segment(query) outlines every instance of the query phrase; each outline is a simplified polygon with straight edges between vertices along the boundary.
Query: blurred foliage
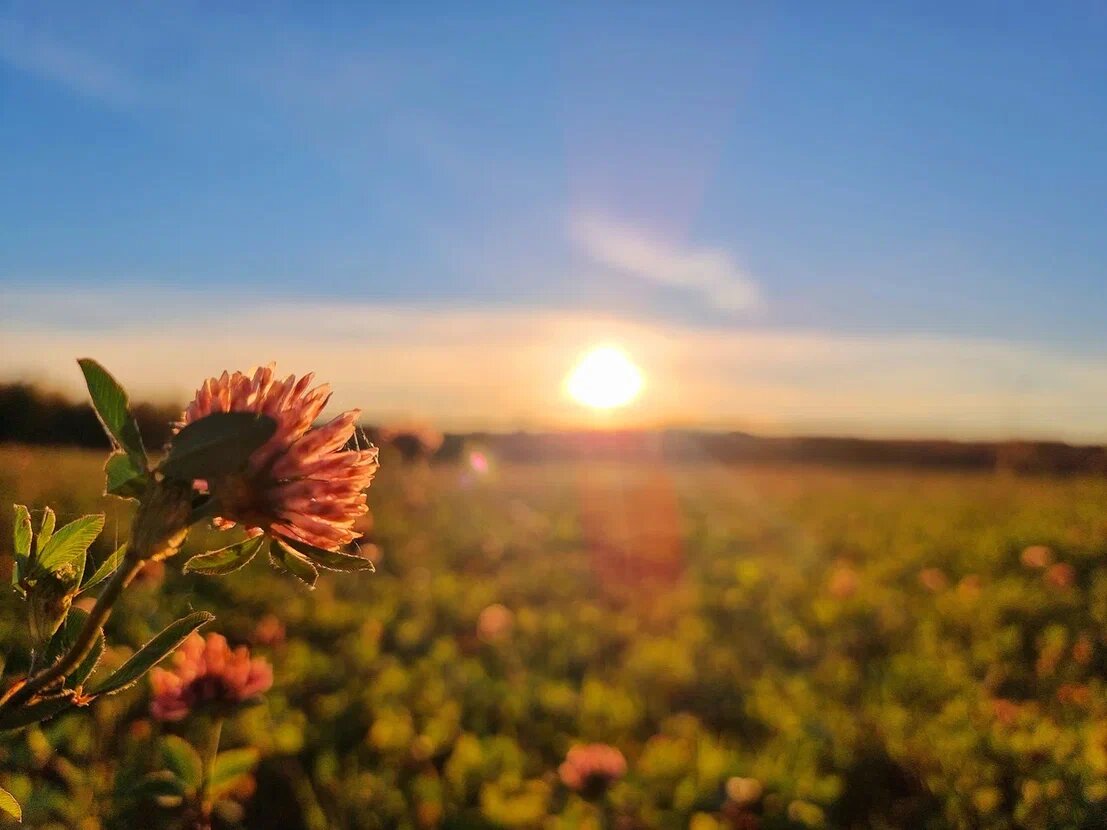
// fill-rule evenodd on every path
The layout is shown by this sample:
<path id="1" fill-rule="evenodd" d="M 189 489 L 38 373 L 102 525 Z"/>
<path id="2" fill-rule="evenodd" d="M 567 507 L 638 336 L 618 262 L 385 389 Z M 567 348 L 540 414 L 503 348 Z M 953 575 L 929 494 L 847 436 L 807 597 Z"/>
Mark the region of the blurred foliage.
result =
<path id="1" fill-rule="evenodd" d="M 1107 483 L 1097 479 L 1018 478 L 994 474 L 723 466 L 491 464 L 486 469 L 399 463 L 387 456 L 369 497 L 376 517 L 364 527 L 378 574 L 323 580 L 312 594 L 275 574 L 260 560 L 220 580 L 179 572 L 187 555 L 219 544 L 203 534 L 146 586 L 129 591 L 110 623 L 109 641 L 136 646 L 173 619 L 198 608 L 216 613 L 212 628 L 270 658 L 277 679 L 265 702 L 226 723 L 224 746 L 257 749 L 258 765 L 221 804 L 217 826 L 261 828 L 803 828 L 1089 828 L 1107 825 L 1107 649 Z M 200 724 L 162 725 L 149 720 L 147 686 L 143 685 L 22 733 L 0 736 L 0 785 L 18 799 L 31 828 L 162 827 L 159 808 L 141 796 L 140 782 L 161 768 L 168 734 L 201 745 Z M 109 523 L 91 553 L 100 561 L 126 533 L 126 506 L 99 497 L 101 454 L 0 447 L 0 504 L 55 505 L 60 519 L 106 509 Z M 573 743 L 608 742 L 623 751 L 630 769 L 600 800 L 589 802 L 560 784 L 556 770 Z M 0 609 L 0 653 L 26 653 L 11 597 Z M 0 545 L 9 546 L 11 512 L 0 510 Z M 727 791 L 755 792 L 753 804 L 728 802 Z M 128 649 L 113 648 L 104 661 L 122 663 Z"/>

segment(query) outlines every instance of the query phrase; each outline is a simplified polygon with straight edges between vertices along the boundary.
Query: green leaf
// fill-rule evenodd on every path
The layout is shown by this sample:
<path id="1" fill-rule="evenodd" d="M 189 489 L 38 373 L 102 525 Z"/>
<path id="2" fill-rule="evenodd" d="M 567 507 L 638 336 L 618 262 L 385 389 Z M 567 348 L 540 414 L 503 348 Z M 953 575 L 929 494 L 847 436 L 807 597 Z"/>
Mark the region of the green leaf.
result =
<path id="1" fill-rule="evenodd" d="M 44 658 L 44 666 L 48 666 L 54 663 L 73 646 L 88 616 L 87 612 L 80 609 L 74 609 L 71 615 L 67 617 L 65 625 L 59 628 L 50 640 L 46 648 Z"/>
<path id="2" fill-rule="evenodd" d="M 144 468 L 138 465 L 132 457 L 123 452 L 114 452 L 108 459 L 105 465 L 106 483 L 106 493 L 123 498 L 137 499 L 143 494 L 149 482 L 149 474 Z"/>
<path id="3" fill-rule="evenodd" d="M 35 576 L 42 573 L 53 573 L 66 566 L 72 566 L 78 573 L 77 580 L 78 584 L 83 573 L 87 550 L 103 528 L 105 519 L 104 514 L 95 514 L 82 517 L 60 528 L 53 534 L 37 559 L 32 570 Z M 70 582 L 68 573 L 62 581 Z"/>
<path id="4" fill-rule="evenodd" d="M 49 541 L 54 532 L 56 523 L 56 516 L 53 510 L 49 507 L 45 507 L 39 532 L 36 537 L 35 542 L 35 548 L 36 552 L 40 553 Z"/>
<path id="5" fill-rule="evenodd" d="M 263 548 L 268 540 L 263 536 L 258 536 L 221 549 L 192 557 L 183 566 L 183 572 L 194 572 L 212 576 L 229 574 L 248 564 Z"/>
<path id="6" fill-rule="evenodd" d="M 202 777 L 203 763 L 198 753 L 186 740 L 174 735 L 169 735 L 162 739 L 161 747 L 162 755 L 165 764 L 184 786 L 186 790 L 195 790 L 200 786 Z"/>
<path id="7" fill-rule="evenodd" d="M 105 639 L 102 627 L 98 632 L 91 649 L 74 671 L 66 678 L 65 685 L 70 688 L 82 687 L 95 670 L 105 650 Z"/>
<path id="8" fill-rule="evenodd" d="M 260 755 L 257 749 L 251 747 L 228 750 L 219 754 L 216 759 L 210 784 L 212 797 L 217 798 L 233 787 L 242 777 L 252 772 L 258 763 Z"/>
<path id="9" fill-rule="evenodd" d="M 174 622 L 148 642 L 117 670 L 90 690 L 90 694 L 96 695 L 114 693 L 131 685 L 175 649 L 195 630 L 214 619 L 214 615 L 200 610 Z"/>
<path id="10" fill-rule="evenodd" d="M 13 537 L 14 564 L 12 574 L 12 585 L 17 584 L 25 575 L 28 569 L 32 545 L 32 530 L 30 514 L 28 508 L 23 505 L 14 505 L 15 511 Z"/>
<path id="11" fill-rule="evenodd" d="M 66 619 L 75 593 L 76 583 L 68 578 L 76 575 L 71 566 L 66 566 L 59 570 L 63 578 L 53 574 L 47 574 L 37 579 L 33 589 L 28 591 L 28 620 L 31 637 L 34 645 L 44 644 L 55 634 Z"/>
<path id="12" fill-rule="evenodd" d="M 277 543 L 270 546 L 270 562 L 273 567 L 280 572 L 290 574 L 305 584 L 312 590 L 315 586 L 318 576 L 317 570 L 309 560 L 280 540 L 273 540 Z"/>
<path id="13" fill-rule="evenodd" d="M 245 412 L 228 412 L 209 415 L 184 427 L 173 439 L 167 456 L 159 469 L 167 477 L 183 481 L 216 478 L 238 472 L 244 469 L 252 453 L 264 444 L 276 430 L 276 421 L 268 416 Z"/>
<path id="14" fill-rule="evenodd" d="M 47 720 L 72 706 L 72 698 L 68 695 L 58 695 L 52 697 L 41 699 L 11 711 L 7 711 L 0 714 L 0 731 L 6 731 L 24 728 L 29 725 Z"/>
<path id="15" fill-rule="evenodd" d="M 374 564 L 367 558 L 357 555 L 341 552 L 329 551 L 296 541 L 288 541 L 288 545 L 307 558 L 317 567 L 333 571 L 346 572 L 375 571 Z"/>
<path id="16" fill-rule="evenodd" d="M 116 445 L 130 456 L 138 469 L 145 469 L 147 461 L 143 444 L 137 424 L 129 409 L 127 395 L 119 383 L 97 362 L 88 358 L 77 360 L 84 375 L 93 406 L 105 430 Z"/>
<path id="17" fill-rule="evenodd" d="M 20 805 L 12 794 L 0 787 L 0 809 L 20 822 L 22 821 L 22 813 Z"/>
<path id="18" fill-rule="evenodd" d="M 174 797 L 179 798 L 185 794 L 182 782 L 169 770 L 163 770 L 147 774 L 132 791 L 135 796 L 141 798 L 152 798 Z"/>
<path id="19" fill-rule="evenodd" d="M 81 588 L 81 592 L 86 591 L 108 578 L 119 566 L 125 557 L 127 549 L 127 543 L 123 543 L 119 548 L 105 559 L 93 574 L 84 584 Z"/>

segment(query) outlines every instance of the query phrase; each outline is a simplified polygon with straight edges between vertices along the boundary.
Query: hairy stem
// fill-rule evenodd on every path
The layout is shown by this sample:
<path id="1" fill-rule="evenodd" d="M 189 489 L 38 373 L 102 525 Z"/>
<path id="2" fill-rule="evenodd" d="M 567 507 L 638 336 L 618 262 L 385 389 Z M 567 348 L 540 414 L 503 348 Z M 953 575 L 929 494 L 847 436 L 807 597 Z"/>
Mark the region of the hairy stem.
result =
<path id="1" fill-rule="evenodd" d="M 68 675 L 91 650 L 102 627 L 110 615 L 112 607 L 122 592 L 147 561 L 164 559 L 178 551 L 187 534 L 190 521 L 191 484 L 158 481 L 147 489 L 137 511 L 126 556 L 97 600 L 72 647 L 53 665 L 40 672 L 32 672 L 24 684 L 11 687 L 0 701 L 0 713 L 21 705 Z"/>
<path id="2" fill-rule="evenodd" d="M 42 671 L 29 677 L 23 685 L 12 688 L 0 703 L 0 712 L 19 706 L 67 675 L 80 663 L 93 647 L 99 631 L 110 615 L 112 607 L 124 589 L 145 564 L 143 560 L 128 555 L 112 576 L 90 612 L 73 646 L 54 664 Z"/>
<path id="3" fill-rule="evenodd" d="M 210 817 L 214 806 L 210 792 L 212 782 L 214 777 L 224 719 L 220 716 L 216 716 L 213 720 L 205 755 L 201 784 L 199 789 L 200 811 L 203 826 L 210 826 Z"/>

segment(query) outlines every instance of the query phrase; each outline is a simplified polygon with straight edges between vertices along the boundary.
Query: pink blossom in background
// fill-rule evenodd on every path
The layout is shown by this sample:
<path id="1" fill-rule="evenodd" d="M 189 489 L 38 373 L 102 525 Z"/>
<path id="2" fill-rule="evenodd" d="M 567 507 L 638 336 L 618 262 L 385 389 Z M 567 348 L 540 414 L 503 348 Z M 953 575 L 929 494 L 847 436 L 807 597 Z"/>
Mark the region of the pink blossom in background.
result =
<path id="1" fill-rule="evenodd" d="M 1020 560 L 1024 566 L 1032 568 L 1044 568 L 1051 564 L 1053 560 L 1053 554 L 1051 549 L 1044 545 L 1033 545 L 1025 548 L 1021 553 Z"/>
<path id="2" fill-rule="evenodd" d="M 251 658 L 249 651 L 244 645 L 232 650 L 222 635 L 212 633 L 205 638 L 194 632 L 172 656 L 172 669 L 155 668 L 149 673 L 152 690 L 151 713 L 154 718 L 164 721 L 178 721 L 197 709 L 207 706 L 225 706 L 241 703 L 265 692 L 271 687 L 273 678 L 271 665 L 264 658 Z"/>
<path id="3" fill-rule="evenodd" d="M 558 770 L 561 781 L 568 787 L 576 791 L 582 791 L 605 787 L 620 779 L 626 774 L 627 768 L 626 760 L 620 750 L 607 744 L 595 743 L 575 746 L 570 749 Z"/>
<path id="4" fill-rule="evenodd" d="M 479 615 L 477 623 L 477 632 L 479 639 L 487 643 L 494 643 L 502 641 L 510 635 L 514 625 L 514 613 L 502 604 L 496 603 L 484 608 Z"/>
<path id="5" fill-rule="evenodd" d="M 918 575 L 918 580 L 921 586 L 932 592 L 938 592 L 944 590 L 948 585 L 948 579 L 943 571 L 937 568 L 925 568 L 920 571 Z"/>
<path id="6" fill-rule="evenodd" d="M 215 412 L 249 412 L 274 418 L 278 426 L 272 437 L 252 455 L 246 471 L 223 480 L 200 483 L 218 499 L 221 515 L 214 523 L 224 529 L 241 522 L 251 535 L 265 533 L 332 551 L 360 537 L 353 523 L 368 511 L 365 492 L 378 468 L 377 448 L 344 449 L 355 433 L 359 410 L 349 410 L 318 429 L 311 428 L 331 397 L 327 384 L 309 390 L 314 375 L 275 380 L 272 366 L 257 368 L 251 376 L 237 372 L 206 380 L 182 416 L 179 429 Z"/>
<path id="7" fill-rule="evenodd" d="M 1049 567 L 1045 572 L 1045 579 L 1047 583 L 1057 588 L 1064 589 L 1071 588 L 1075 581 L 1075 570 L 1069 563 L 1058 563 Z"/>
<path id="8" fill-rule="evenodd" d="M 859 586 L 859 577 L 857 571 L 847 563 L 843 563 L 836 566 L 832 572 L 828 584 L 829 593 L 836 599 L 847 599 L 855 594 Z"/>
<path id="9" fill-rule="evenodd" d="M 284 644 L 286 636 L 286 629 L 284 624 L 275 614 L 266 614 L 257 622 L 252 633 L 252 642 L 257 645 L 273 647 Z"/>
<path id="10" fill-rule="evenodd" d="M 764 788 L 760 781 L 754 778 L 740 777 L 732 777 L 726 781 L 725 790 L 728 799 L 733 803 L 744 806 L 755 803 L 761 799 Z"/>

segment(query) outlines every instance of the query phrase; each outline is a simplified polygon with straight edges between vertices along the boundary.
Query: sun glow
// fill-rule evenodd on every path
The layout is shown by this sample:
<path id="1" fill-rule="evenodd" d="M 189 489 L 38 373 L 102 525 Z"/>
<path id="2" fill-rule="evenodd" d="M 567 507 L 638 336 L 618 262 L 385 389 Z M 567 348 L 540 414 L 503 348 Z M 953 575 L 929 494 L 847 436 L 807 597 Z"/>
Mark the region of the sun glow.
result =
<path id="1" fill-rule="evenodd" d="M 644 384 L 643 373 L 620 348 L 609 346 L 600 346 L 589 351 L 574 368 L 566 380 L 566 391 L 575 401 L 590 408 L 605 410 L 625 406 L 638 397 Z"/>

